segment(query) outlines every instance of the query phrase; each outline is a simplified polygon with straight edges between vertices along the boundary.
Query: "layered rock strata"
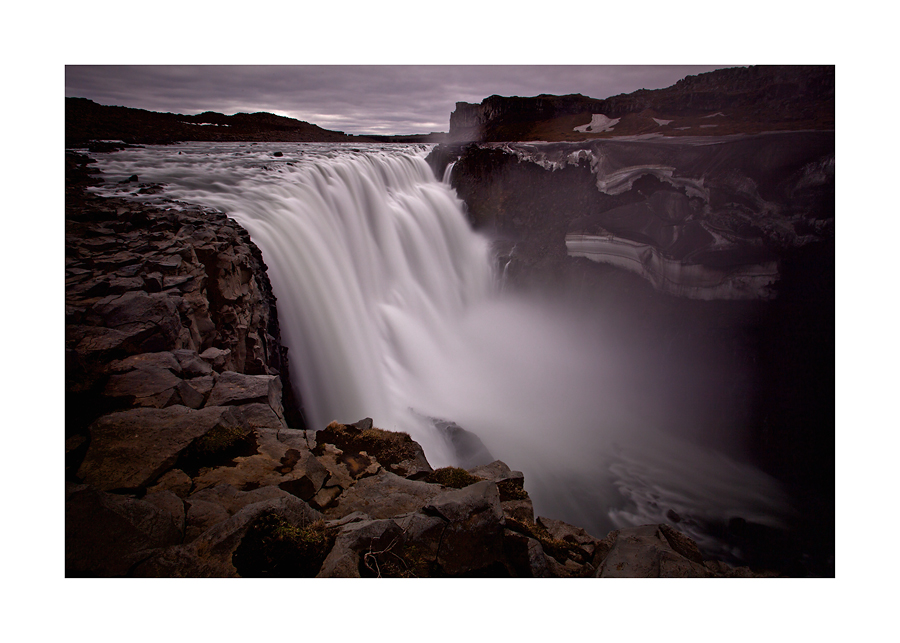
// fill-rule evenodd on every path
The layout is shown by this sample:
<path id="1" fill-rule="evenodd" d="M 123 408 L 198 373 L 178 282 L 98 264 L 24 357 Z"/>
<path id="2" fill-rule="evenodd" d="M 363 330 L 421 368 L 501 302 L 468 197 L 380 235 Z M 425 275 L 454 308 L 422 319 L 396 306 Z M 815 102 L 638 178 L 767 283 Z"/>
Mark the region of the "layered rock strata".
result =
<path id="1" fill-rule="evenodd" d="M 834 134 L 807 132 L 723 138 L 715 140 L 596 141 L 579 143 L 485 144 L 437 147 L 429 157 L 438 177 L 453 162 L 448 178 L 466 204 L 471 223 L 499 239 L 501 264 L 510 278 L 550 275 L 568 257 L 582 257 L 636 273 L 662 292 L 697 299 L 766 299 L 779 278 L 779 260 L 789 251 L 816 242 L 834 242 Z"/>

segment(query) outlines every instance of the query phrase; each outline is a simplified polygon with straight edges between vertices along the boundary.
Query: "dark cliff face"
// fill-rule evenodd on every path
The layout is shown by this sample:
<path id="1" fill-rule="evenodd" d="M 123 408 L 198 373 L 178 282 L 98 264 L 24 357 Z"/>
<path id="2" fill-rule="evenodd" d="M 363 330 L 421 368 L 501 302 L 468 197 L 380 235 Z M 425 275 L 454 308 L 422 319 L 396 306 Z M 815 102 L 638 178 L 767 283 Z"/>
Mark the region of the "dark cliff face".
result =
<path id="1" fill-rule="evenodd" d="M 66 157 L 66 393 L 67 431 L 77 433 L 103 412 L 116 408 L 130 395 L 108 395 L 109 363 L 146 353 L 180 351 L 198 356 L 212 350 L 221 368 L 252 376 L 279 375 L 284 387 L 284 414 L 294 427 L 303 427 L 302 413 L 289 378 L 287 350 L 281 343 L 276 304 L 261 253 L 244 229 L 223 214 L 198 207 L 158 208 L 119 198 L 102 198 L 86 192 L 85 187 L 102 182 L 90 169 L 90 158 L 69 153 Z M 184 386 L 177 394 L 164 385 L 167 405 L 187 403 Z M 155 186 L 147 185 L 141 189 L 151 191 Z"/>
<path id="2" fill-rule="evenodd" d="M 446 164 L 456 159 L 451 181 L 466 205 L 473 225 L 518 245 L 516 263 L 524 266 L 554 257 L 566 257 L 566 234 L 609 235 L 650 246 L 667 258 L 691 265 L 732 266 L 774 259 L 785 249 L 834 237 L 834 134 L 827 132 L 798 132 L 713 140 L 701 145 L 685 140 L 620 141 L 607 140 L 582 143 L 440 146 L 430 156 L 440 176 Z"/>
<path id="3" fill-rule="evenodd" d="M 834 125 L 834 66 L 756 66 L 744 68 L 730 68 L 684 78 L 673 86 L 658 90 L 641 90 L 600 100 L 579 95 L 557 96 L 543 95 L 531 98 L 491 96 L 478 105 L 459 102 L 450 117 L 450 140 L 462 141 L 577 140 L 614 135 L 633 135 L 653 132 L 669 136 L 744 133 L 789 129 L 832 129 Z M 606 132 L 576 132 L 573 128 L 589 124 L 593 113 L 623 120 L 614 129 Z M 727 110 L 715 121 L 700 121 L 722 110 Z M 654 118 L 670 122 L 660 125 Z"/>

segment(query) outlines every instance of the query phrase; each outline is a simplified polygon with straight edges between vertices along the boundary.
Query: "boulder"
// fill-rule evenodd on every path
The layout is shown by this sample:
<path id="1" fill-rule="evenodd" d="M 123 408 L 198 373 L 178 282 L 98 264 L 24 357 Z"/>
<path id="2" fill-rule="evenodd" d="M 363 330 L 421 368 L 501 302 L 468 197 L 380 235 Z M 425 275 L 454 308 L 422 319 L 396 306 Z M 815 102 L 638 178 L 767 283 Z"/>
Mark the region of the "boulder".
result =
<path id="1" fill-rule="evenodd" d="M 141 367 L 122 373 L 115 373 L 111 375 L 107 384 L 103 391 L 103 395 L 110 398 L 125 398 L 134 406 L 163 408 L 183 399 L 180 395 L 176 399 L 176 390 L 183 381 L 170 370 L 153 365 L 142 365 Z"/>
<path id="2" fill-rule="evenodd" d="M 151 504 L 170 516 L 178 532 L 183 537 L 186 519 L 186 511 L 184 502 L 179 496 L 172 492 L 167 490 L 159 490 L 146 493 L 142 500 Z"/>
<path id="3" fill-rule="evenodd" d="M 612 540 L 612 547 L 597 570 L 596 576 L 602 578 L 618 577 L 641 578 L 692 577 L 702 578 L 715 576 L 713 572 L 701 563 L 690 559 L 677 552 L 672 546 L 658 525 L 647 525 L 614 531 L 609 535 Z"/>
<path id="4" fill-rule="evenodd" d="M 182 367 L 173 352 L 164 351 L 153 353 L 143 353 L 130 356 L 120 360 L 116 360 L 109 364 L 108 370 L 111 372 L 125 372 L 137 369 L 148 369 L 153 370 L 166 369 L 176 375 L 181 375 L 182 371 Z"/>
<path id="5" fill-rule="evenodd" d="M 173 396 L 174 403 L 183 405 L 193 409 L 198 409 L 203 407 L 206 399 L 205 395 L 199 391 L 186 381 L 180 380 L 176 386 L 174 391 L 176 395 Z"/>
<path id="6" fill-rule="evenodd" d="M 521 533 L 507 529 L 503 533 L 503 542 L 504 554 L 507 568 L 512 576 L 521 577 L 550 577 L 558 575 L 551 572 L 551 562 L 556 563 L 553 559 L 545 555 L 540 543 L 537 539 L 529 537 Z"/>
<path id="7" fill-rule="evenodd" d="M 174 466 L 180 454 L 196 439 L 216 428 L 235 429 L 239 427 L 237 414 L 230 407 L 211 407 L 195 410 L 179 405 L 163 409 L 137 408 L 102 416 L 89 427 L 91 442 L 78 474 L 82 480 L 102 490 L 137 489 L 153 484 L 163 474 Z"/>
<path id="8" fill-rule="evenodd" d="M 383 576 L 382 567 L 392 563 L 391 569 L 402 562 L 397 552 L 402 551 L 403 533 L 401 528 L 393 519 L 357 521 L 343 527 L 336 539 L 333 547 L 323 563 L 317 577 L 345 577 L 357 578 L 361 576 L 361 569 L 366 571 L 369 576 Z"/>
<path id="9" fill-rule="evenodd" d="M 200 357 L 211 365 L 216 372 L 222 372 L 230 361 L 231 353 L 231 349 L 222 349 L 214 347 L 210 347 L 200 353 Z"/>
<path id="10" fill-rule="evenodd" d="M 170 512 L 151 502 L 130 497 L 102 492 L 87 485 L 67 484 L 65 506 L 65 563 L 67 576 L 125 576 L 133 566 L 152 555 L 153 550 L 178 544 L 181 540 L 182 533 Z"/>
<path id="11" fill-rule="evenodd" d="M 361 478 L 341 494 L 337 504 L 324 512 L 329 519 L 336 519 L 356 511 L 365 513 L 376 519 L 387 518 L 417 510 L 442 492 L 441 486 L 403 478 L 383 469 L 377 475 Z"/>
<path id="12" fill-rule="evenodd" d="M 120 331 L 128 335 L 137 352 L 152 352 L 165 351 L 178 348 L 177 341 L 182 328 L 175 300 L 162 293 L 150 294 L 140 291 L 130 291 L 121 295 L 107 298 L 97 303 L 90 311 L 90 316 L 98 319 L 96 325 Z"/>
<path id="13" fill-rule="evenodd" d="M 142 577 L 235 577 L 239 575 L 232 561 L 235 553 L 254 521 L 264 515 L 275 514 L 282 518 L 287 524 L 298 527 L 305 527 L 323 518 L 321 514 L 299 499 L 289 495 L 248 505 L 229 518 L 212 526 L 188 544 L 169 547 L 155 552 L 145 561 L 134 568 L 132 575 Z"/>
<path id="14" fill-rule="evenodd" d="M 461 489 L 446 491 L 437 496 L 423 507 L 423 513 L 440 517 L 448 522 L 441 542 L 437 563 L 444 574 L 452 576 L 475 573 L 496 575 L 499 567 L 503 568 L 503 514 L 497 484 L 491 481 L 482 481 Z"/>
<path id="15" fill-rule="evenodd" d="M 495 460 L 477 435 L 464 429 L 455 423 L 439 420 L 433 420 L 433 424 L 451 449 L 458 466 L 465 469 L 489 463 Z"/>
<path id="16" fill-rule="evenodd" d="M 230 485 L 223 483 L 210 488 L 203 489 L 186 498 L 185 502 L 188 507 L 187 514 L 187 525 L 184 542 L 191 542 L 212 526 L 227 519 L 245 507 L 254 503 L 286 497 L 288 493 L 274 486 L 268 486 L 249 491 L 241 491 Z"/>
<path id="17" fill-rule="evenodd" d="M 182 372 L 182 377 L 186 379 L 196 377 L 212 374 L 213 370 L 211 364 L 200 358 L 195 350 L 181 349 L 173 351 L 173 355 L 177 360 Z"/>
<path id="18" fill-rule="evenodd" d="M 155 485 L 148 488 L 148 494 L 154 492 L 167 491 L 171 492 L 180 498 L 184 498 L 190 493 L 192 485 L 192 480 L 185 472 L 180 469 L 172 469 L 161 476 Z"/>
<path id="19" fill-rule="evenodd" d="M 272 375 L 247 375 L 230 371 L 220 373 L 207 401 L 206 406 L 217 406 L 260 403 L 268 404 L 278 417 L 283 417 L 283 410 L 281 402 L 282 387 L 280 377 Z"/>
<path id="20" fill-rule="evenodd" d="M 583 551 L 587 561 L 591 561 L 596 568 L 609 551 L 608 545 L 606 548 L 603 541 L 592 536 L 582 528 L 571 525 L 562 521 L 543 517 L 537 517 L 537 524 L 546 529 L 550 536 L 554 539 L 575 545 Z"/>
<path id="21" fill-rule="evenodd" d="M 276 414 L 272 407 L 267 403 L 254 403 L 252 402 L 236 407 L 244 424 L 254 429 L 265 429 L 286 430 L 287 427 L 282 417 Z"/>
<path id="22" fill-rule="evenodd" d="M 427 577 L 432 576 L 438 571 L 437 566 L 438 555 L 447 523 L 443 518 L 426 514 L 421 511 L 399 516 L 393 519 L 403 529 L 404 537 L 402 556 L 405 563 L 404 568 L 406 576 Z"/>

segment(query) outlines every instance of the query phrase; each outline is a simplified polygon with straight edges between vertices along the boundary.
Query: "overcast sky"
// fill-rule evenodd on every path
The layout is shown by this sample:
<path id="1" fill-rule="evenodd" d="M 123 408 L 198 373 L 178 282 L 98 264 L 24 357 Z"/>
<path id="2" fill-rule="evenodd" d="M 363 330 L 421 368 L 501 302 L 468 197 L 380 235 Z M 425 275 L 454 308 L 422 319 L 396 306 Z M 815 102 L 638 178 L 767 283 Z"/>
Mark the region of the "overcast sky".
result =
<path id="1" fill-rule="evenodd" d="M 558 95 L 578 93 L 598 99 L 632 91 L 668 87 L 686 75 L 702 73 L 729 65 L 707 66 L 381 66 L 67 66 L 65 75 L 65 96 L 87 98 L 104 105 L 118 105 L 155 111 L 190 114 L 212 111 L 228 114 L 264 111 L 287 116 L 351 134 L 407 134 L 449 130 L 449 116 L 458 101 L 477 103 L 493 94 L 512 96 Z"/>

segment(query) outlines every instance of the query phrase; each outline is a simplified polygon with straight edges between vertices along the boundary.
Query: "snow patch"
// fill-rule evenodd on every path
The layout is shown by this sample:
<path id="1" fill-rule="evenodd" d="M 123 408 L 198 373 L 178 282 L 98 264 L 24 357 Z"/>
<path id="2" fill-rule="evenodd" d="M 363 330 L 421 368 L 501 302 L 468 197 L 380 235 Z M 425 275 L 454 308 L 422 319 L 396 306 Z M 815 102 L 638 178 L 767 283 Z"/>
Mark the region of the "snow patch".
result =
<path id="1" fill-rule="evenodd" d="M 655 118 L 651 119 L 653 120 L 660 126 L 664 126 L 669 124 L 674 121 L 672 120 L 674 119 L 665 120 L 667 119 L 660 119 Z"/>
<path id="2" fill-rule="evenodd" d="M 592 117 L 591 123 L 574 128 L 575 131 L 597 133 L 610 130 L 622 119 L 619 118 L 611 119 L 603 114 L 593 114 Z"/>

